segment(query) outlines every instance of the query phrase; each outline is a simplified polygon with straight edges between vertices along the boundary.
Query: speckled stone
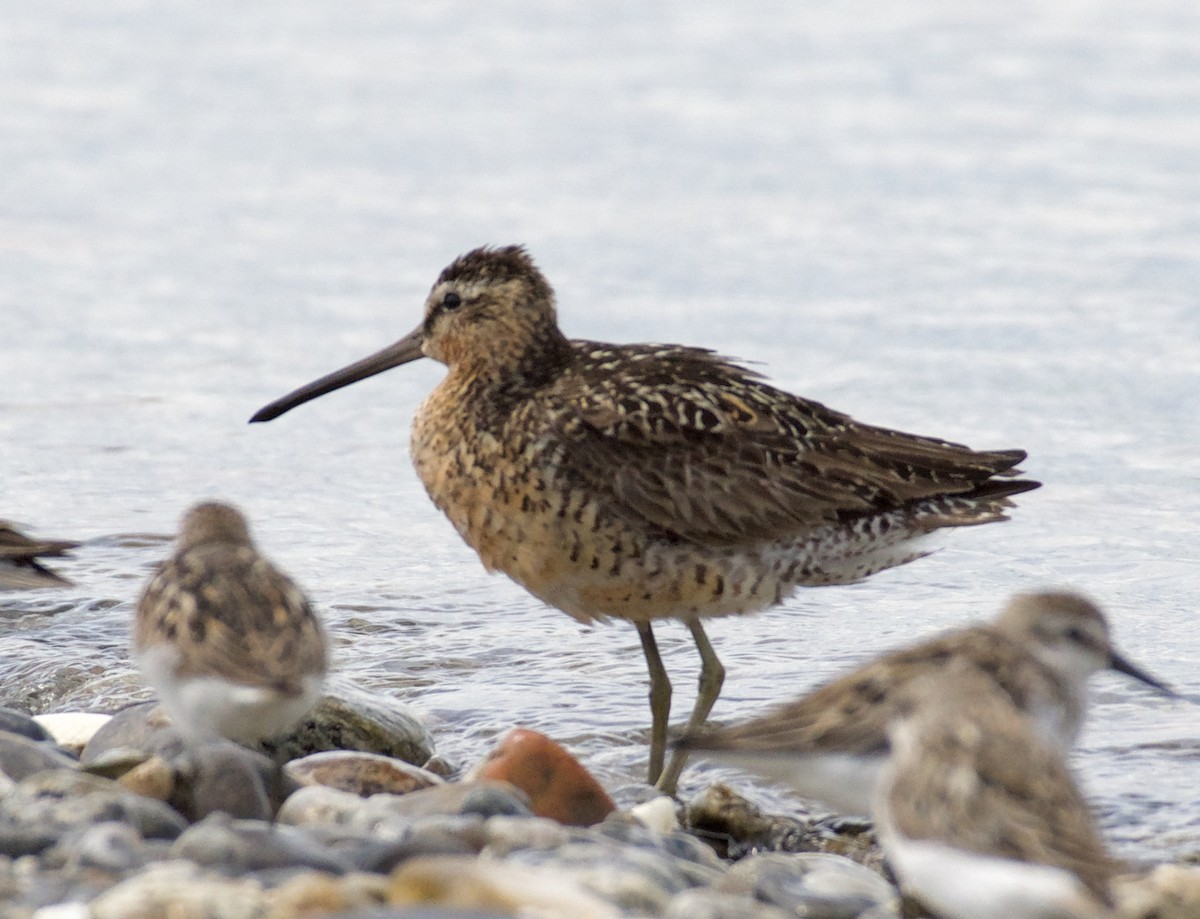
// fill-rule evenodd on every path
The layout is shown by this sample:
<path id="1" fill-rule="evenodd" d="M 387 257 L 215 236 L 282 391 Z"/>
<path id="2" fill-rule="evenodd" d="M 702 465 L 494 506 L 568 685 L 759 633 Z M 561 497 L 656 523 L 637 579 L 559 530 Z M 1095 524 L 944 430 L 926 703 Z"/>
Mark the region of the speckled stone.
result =
<path id="1" fill-rule="evenodd" d="M 410 708 L 383 694 L 370 692 L 335 679 L 327 688 L 326 694 L 290 735 L 278 742 L 264 745 L 268 752 L 286 761 L 325 751 L 359 751 L 379 754 L 419 766 L 427 762 L 434 754 L 433 738 Z"/>
<path id="2" fill-rule="evenodd" d="M 719 783 L 708 787 L 688 802 L 685 813 L 686 825 L 696 833 L 711 842 L 719 855 L 737 859 L 748 852 L 819 852 L 844 856 L 877 871 L 882 869 L 883 858 L 869 822 L 861 819 L 826 815 L 800 818 L 787 815 L 766 815 L 760 808 L 725 785 Z"/>
<path id="3" fill-rule="evenodd" d="M 445 783 L 441 777 L 420 767 L 391 757 L 358 751 L 327 751 L 306 756 L 287 763 L 285 773 L 300 785 L 320 785 L 341 789 L 364 797 L 379 793 L 402 794 Z"/>

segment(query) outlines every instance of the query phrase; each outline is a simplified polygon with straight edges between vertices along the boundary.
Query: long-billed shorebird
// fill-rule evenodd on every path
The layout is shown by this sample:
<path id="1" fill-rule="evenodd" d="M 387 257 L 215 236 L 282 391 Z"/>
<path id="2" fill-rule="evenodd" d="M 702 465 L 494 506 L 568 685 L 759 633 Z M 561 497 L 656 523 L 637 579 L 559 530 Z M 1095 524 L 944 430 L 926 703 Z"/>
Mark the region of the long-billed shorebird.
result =
<path id="1" fill-rule="evenodd" d="M 295 725 L 316 703 L 327 669 L 327 644 L 323 628 L 301 589 L 255 549 L 243 514 L 223 502 L 203 502 L 184 515 L 174 554 L 161 564 L 145 587 L 137 608 L 132 644 L 139 667 L 180 734 L 191 745 L 220 738 L 250 745 L 279 736 Z"/>
<path id="2" fill-rule="evenodd" d="M 1113 646 L 1105 617 L 1093 603 L 1073 592 L 1042 592 L 1014 596 L 994 622 L 950 631 L 924 642 L 887 653 L 797 699 L 770 710 L 750 721 L 682 738 L 679 746 L 782 782 L 806 797 L 817 799 L 843 813 L 865 815 L 888 752 L 887 729 L 900 712 L 911 686 L 952 666 L 970 665 L 990 680 L 1030 722 L 1043 741 L 1065 752 L 1075 743 L 1083 724 L 1087 701 L 1087 679 L 1104 668 L 1123 673 L 1173 697 L 1174 691 L 1120 654 Z"/>
<path id="3" fill-rule="evenodd" d="M 1109 853 L 1058 746 L 1045 743 L 1026 714 L 1017 709 L 989 675 L 960 660 L 958 665 L 909 685 L 913 695 L 887 729 L 892 749 L 873 800 L 872 812 L 882 848 L 903 889 L 943 919 L 1116 919 L 1111 881 L 1122 867 Z"/>
<path id="4" fill-rule="evenodd" d="M 8 521 L 0 520 L 0 589 L 34 588 L 71 585 L 70 581 L 40 563 L 40 559 L 50 557 L 61 557 L 70 550 L 78 547 L 79 543 L 65 540 L 39 540 L 28 537 Z"/>
<path id="5" fill-rule="evenodd" d="M 635 623 L 649 667 L 652 717 L 650 780 L 672 792 L 682 762 L 663 772 L 671 689 L 652 631 L 653 622 L 671 617 L 686 622 L 701 656 L 700 690 L 687 729 L 703 724 L 720 691 L 725 673 L 701 625 L 705 617 L 753 612 L 779 603 L 799 586 L 846 584 L 927 554 L 919 539 L 937 529 L 1003 520 L 1010 497 L 1040 484 L 1015 478 L 1023 450 L 978 452 L 961 445 L 858 423 L 842 413 L 771 387 L 760 375 L 704 349 L 673 345 L 617 345 L 567 339 L 558 327 L 553 289 L 521 246 L 476 249 L 448 265 L 431 289 L 420 326 L 390 347 L 311 383 L 264 407 L 250 420 L 266 421 L 323 394 L 425 356 L 447 364 L 448 374 L 419 408 L 413 426 L 411 456 L 426 490 L 489 569 L 503 571 L 540 599 L 583 622 L 619 618 Z"/>

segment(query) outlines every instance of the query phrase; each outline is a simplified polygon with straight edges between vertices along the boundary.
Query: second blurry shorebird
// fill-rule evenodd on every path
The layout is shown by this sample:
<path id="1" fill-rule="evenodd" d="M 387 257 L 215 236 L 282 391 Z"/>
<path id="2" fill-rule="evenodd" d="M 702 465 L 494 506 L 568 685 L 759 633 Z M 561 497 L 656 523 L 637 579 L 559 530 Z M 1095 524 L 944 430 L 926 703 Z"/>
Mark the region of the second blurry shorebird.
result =
<path id="1" fill-rule="evenodd" d="M 139 599 L 133 631 L 134 652 L 140 667 L 180 734 L 191 747 L 221 737 L 247 746 L 275 738 L 292 728 L 317 702 L 328 665 L 327 640 L 322 625 L 302 590 L 255 548 L 244 515 L 228 504 L 213 501 L 198 503 L 184 515 L 174 553 L 157 568 Z"/>
<path id="2" fill-rule="evenodd" d="M 819 799 L 842 813 L 866 815 L 888 752 L 887 731 L 906 703 L 910 686 L 955 666 L 968 667 L 991 680 L 1045 742 L 1066 752 L 1075 743 L 1083 724 L 1087 704 L 1089 676 L 1106 669 L 1125 674 L 1169 697 L 1177 697 L 1173 690 L 1119 653 L 1113 645 L 1106 617 L 1092 602 L 1073 592 L 1049 591 L 1014 596 L 994 622 L 961 628 L 908 647 L 890 651 L 792 701 L 745 722 L 683 738 L 679 745 L 714 760 L 745 768 L 787 784 L 805 797 Z"/>
<path id="3" fill-rule="evenodd" d="M 799 586 L 846 584 L 927 554 L 919 539 L 940 528 L 1002 521 L 1011 496 L 1039 486 L 1016 477 L 1023 450 L 979 452 L 958 444 L 861 424 L 846 415 L 772 387 L 755 373 L 705 349 L 659 344 L 618 345 L 567 339 L 558 327 L 553 290 L 522 247 L 474 249 L 448 266 L 433 285 L 420 326 L 395 344 L 295 391 L 260 410 L 250 421 L 268 421 L 313 398 L 421 357 L 446 363 L 449 373 L 416 412 L 411 457 L 427 492 L 489 569 L 503 571 L 536 596 L 583 622 L 619 618 L 635 623 L 649 666 L 652 718 L 650 781 L 673 792 L 682 760 L 663 770 L 671 690 L 651 626 L 672 617 L 687 623 L 702 658 L 699 693 L 686 729 L 693 732 L 704 723 L 719 693 L 725 673 L 701 625 L 706 617 L 754 612 L 779 603 Z"/>

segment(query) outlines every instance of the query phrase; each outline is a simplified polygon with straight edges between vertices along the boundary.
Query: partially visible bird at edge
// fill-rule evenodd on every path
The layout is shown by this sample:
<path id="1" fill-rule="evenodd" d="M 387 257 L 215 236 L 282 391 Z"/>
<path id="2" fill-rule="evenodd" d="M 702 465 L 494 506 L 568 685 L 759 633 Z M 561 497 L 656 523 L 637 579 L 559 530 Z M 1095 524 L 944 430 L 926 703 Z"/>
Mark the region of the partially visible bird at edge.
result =
<path id="1" fill-rule="evenodd" d="M 69 586 L 71 582 L 41 563 L 41 559 L 53 557 L 63 557 L 71 550 L 79 546 L 79 542 L 63 540 L 40 540 L 29 537 L 8 521 L 0 520 L 0 589 L 17 589 L 62 586 Z"/>
<path id="2" fill-rule="evenodd" d="M 447 375 L 417 410 L 412 432 L 411 457 L 427 492 L 490 571 L 502 571 L 543 601 L 584 623 L 619 618 L 635 624 L 649 668 L 652 720 L 649 781 L 672 793 L 684 762 L 681 753 L 664 769 L 671 689 L 651 627 L 662 618 L 683 620 L 694 638 L 702 662 L 698 696 L 685 730 L 692 733 L 704 723 L 720 692 L 725 672 L 702 627 L 704 618 L 754 612 L 780 603 L 799 586 L 847 584 L 928 554 L 920 539 L 938 529 L 1003 521 L 1011 497 L 1040 485 L 1017 477 L 1021 450 L 976 451 L 958 444 L 863 424 L 839 412 L 773 387 L 758 374 L 706 349 L 678 345 L 605 343 L 565 338 L 558 325 L 553 290 L 522 246 L 474 249 L 445 268 L 429 293 L 421 325 L 392 346 L 291 392 L 260 410 L 250 421 L 268 421 L 320 395 L 425 356 L 448 365 Z"/>

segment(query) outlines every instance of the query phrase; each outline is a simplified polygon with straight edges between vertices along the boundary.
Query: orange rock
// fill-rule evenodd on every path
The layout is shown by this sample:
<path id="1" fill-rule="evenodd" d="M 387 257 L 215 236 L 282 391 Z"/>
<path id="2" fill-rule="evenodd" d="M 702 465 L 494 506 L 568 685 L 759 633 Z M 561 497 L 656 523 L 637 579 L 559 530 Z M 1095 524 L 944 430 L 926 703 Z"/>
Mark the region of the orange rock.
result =
<path id="1" fill-rule="evenodd" d="M 510 731 L 482 764 L 473 771 L 473 778 L 505 781 L 522 790 L 530 797 L 533 813 L 568 825 L 589 826 L 601 821 L 616 808 L 613 801 L 592 775 L 562 746 L 545 735 L 533 730 L 517 728 Z"/>

